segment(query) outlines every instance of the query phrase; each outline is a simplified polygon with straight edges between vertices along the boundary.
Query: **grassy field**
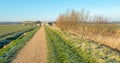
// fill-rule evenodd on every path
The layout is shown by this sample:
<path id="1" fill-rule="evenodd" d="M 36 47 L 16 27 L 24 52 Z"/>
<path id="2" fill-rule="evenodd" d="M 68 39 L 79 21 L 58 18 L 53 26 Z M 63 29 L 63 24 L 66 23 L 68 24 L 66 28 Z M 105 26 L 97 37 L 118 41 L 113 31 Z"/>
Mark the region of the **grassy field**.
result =
<path id="1" fill-rule="evenodd" d="M 30 29 L 28 28 L 33 28 L 35 26 L 29 26 L 17 25 L 0 25 L 0 36 L 7 35 L 8 33 L 8 35 L 12 33 L 17 32 L 23 30 Z"/>
<path id="2" fill-rule="evenodd" d="M 79 62 L 84 63 L 119 63 L 120 61 L 120 53 L 116 50 L 110 49 L 112 48 L 107 47 L 104 45 L 96 43 L 93 41 L 85 39 L 80 36 L 76 35 L 66 32 L 61 31 L 57 29 L 50 27 L 48 28 L 46 28 L 47 38 L 48 43 L 49 55 L 49 63 L 56 63 L 56 62 L 60 63 L 58 62 L 63 63 L 81 63 Z"/>
<path id="3" fill-rule="evenodd" d="M 77 34 L 78 35 L 71 33 L 70 33 L 67 31 L 63 31 L 59 28 L 54 26 L 45 26 L 46 36 L 48 51 L 48 63 L 120 63 L 120 52 L 118 50 L 112 49 L 112 48 L 100 43 L 95 42 L 95 41 L 84 38 L 81 35 Z M 15 39 L 8 44 L 4 47 L 1 49 L 0 50 L 0 62 L 4 63 L 9 62 L 12 60 L 13 60 L 13 58 L 17 51 L 22 48 L 25 44 L 34 34 L 39 28 L 38 28 L 36 29 L 35 29 L 31 31 L 24 35 L 24 34 L 19 37 L 16 39 Z"/>
<path id="4" fill-rule="evenodd" d="M 11 41 L 16 39 L 24 33 L 28 31 L 32 30 L 36 27 L 34 26 L 30 26 L 16 25 L 0 25 L 0 49 L 4 47 L 4 45 L 6 45 L 10 43 Z"/>
<path id="5" fill-rule="evenodd" d="M 84 62 L 82 63 L 86 62 L 85 63 L 88 61 L 84 61 L 80 55 L 77 53 L 79 52 L 77 52 L 73 49 L 74 48 L 70 46 L 65 39 L 60 36 L 58 35 L 60 34 L 56 34 L 58 33 L 48 28 L 46 28 L 47 38 L 48 44 L 49 54 L 49 58 L 48 63 L 75 63 Z"/>

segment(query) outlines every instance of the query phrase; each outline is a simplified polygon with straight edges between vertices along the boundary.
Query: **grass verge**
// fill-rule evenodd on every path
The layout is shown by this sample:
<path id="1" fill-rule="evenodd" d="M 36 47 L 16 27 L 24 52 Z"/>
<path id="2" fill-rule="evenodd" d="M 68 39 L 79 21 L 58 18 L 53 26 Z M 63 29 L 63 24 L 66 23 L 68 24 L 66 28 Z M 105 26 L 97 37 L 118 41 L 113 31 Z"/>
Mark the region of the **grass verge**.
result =
<path id="1" fill-rule="evenodd" d="M 12 61 L 14 57 L 18 50 L 22 48 L 26 43 L 35 33 L 39 28 L 37 28 L 33 30 L 28 32 L 26 35 L 22 35 L 18 38 L 15 40 L 14 40 L 7 45 L 6 47 L 1 49 L 0 52 L 0 63 L 10 63 L 11 61 L 11 59 Z"/>
<path id="2" fill-rule="evenodd" d="M 48 63 L 96 63 L 96 59 L 95 58 L 88 55 L 88 53 L 80 51 L 77 51 L 77 49 L 75 49 L 74 45 L 70 43 L 71 42 L 62 37 L 61 33 L 59 33 L 59 32 L 46 27 L 47 42 L 48 46 L 49 54 Z"/>

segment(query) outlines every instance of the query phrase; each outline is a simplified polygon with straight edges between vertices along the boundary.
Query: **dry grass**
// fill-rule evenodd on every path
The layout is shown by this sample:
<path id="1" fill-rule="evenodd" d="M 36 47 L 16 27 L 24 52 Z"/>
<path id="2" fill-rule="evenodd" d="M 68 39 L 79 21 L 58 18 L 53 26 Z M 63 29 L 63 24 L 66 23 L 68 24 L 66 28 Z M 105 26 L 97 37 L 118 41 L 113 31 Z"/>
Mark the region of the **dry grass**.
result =
<path id="1" fill-rule="evenodd" d="M 101 44 L 103 44 L 115 49 L 120 50 L 120 25 L 112 24 L 114 23 L 109 23 L 109 19 L 102 16 L 98 16 L 90 17 L 88 12 L 85 12 L 83 9 L 81 12 L 77 12 L 73 10 L 71 11 L 69 11 L 64 14 L 60 15 L 57 20 L 57 25 L 60 29 L 61 27 L 61 30 L 76 34 L 78 35 L 78 34 L 85 38 L 92 40 Z"/>
<path id="2" fill-rule="evenodd" d="M 93 41 L 84 39 L 80 37 L 82 36 L 78 35 L 80 36 L 76 35 L 73 35 L 73 34 L 61 31 L 57 28 L 55 27 L 51 27 L 51 29 L 55 29 L 62 37 L 70 41 L 71 44 L 74 45 L 74 49 L 78 51 L 79 53 L 84 52 L 84 54 L 80 54 L 84 57 L 87 58 L 89 55 L 91 59 L 92 58 L 91 60 L 97 60 L 97 62 L 95 63 L 111 63 L 109 62 L 116 63 L 120 63 L 120 57 L 119 52 L 116 51 L 111 49 L 110 48 L 100 44 L 94 43 Z"/>

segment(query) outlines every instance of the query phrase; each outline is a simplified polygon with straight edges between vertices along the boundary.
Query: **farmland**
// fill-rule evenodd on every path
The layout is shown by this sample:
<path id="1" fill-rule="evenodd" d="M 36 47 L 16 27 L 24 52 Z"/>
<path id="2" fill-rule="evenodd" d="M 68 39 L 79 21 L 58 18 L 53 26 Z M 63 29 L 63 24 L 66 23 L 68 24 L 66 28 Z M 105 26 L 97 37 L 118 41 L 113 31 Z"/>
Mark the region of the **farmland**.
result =
<path id="1" fill-rule="evenodd" d="M 18 25 L 0 25 L 0 37 L 3 36 L 11 34 L 16 32 L 20 32 L 19 31 L 27 29 L 32 28 L 32 26 L 28 26 Z"/>
<path id="2" fill-rule="evenodd" d="M 18 50 L 24 46 L 26 42 L 30 39 L 39 28 L 37 28 L 33 26 L 29 26 L 15 25 L 1 25 L 1 28 L 0 29 L 3 31 L 0 31 L 4 33 L 1 33 L 1 37 L 4 37 L 0 39 L 0 47 L 1 45 L 0 54 L 0 63 L 4 63 L 9 62 L 11 61 Z"/>
<path id="3" fill-rule="evenodd" d="M 35 28 L 36 27 L 29 26 L 15 25 L 0 25 L 0 39 L 1 37 L 0 42 L 0 48 L 4 47 L 4 45 L 8 44 L 8 43 L 17 38 L 24 33 L 31 30 Z"/>
<path id="4" fill-rule="evenodd" d="M 0 63 L 120 63 L 120 0 L 0 0 Z"/>
<path id="5" fill-rule="evenodd" d="M 120 53 L 118 49 L 115 49 L 111 47 L 105 45 L 101 43 L 99 43 L 93 40 L 88 39 L 79 34 L 74 33 L 64 30 L 57 26 L 49 26 L 33 27 L 28 26 L 28 29 L 26 26 L 26 29 L 20 29 L 23 31 L 18 31 L 12 34 L 6 36 L 10 38 L 5 39 L 3 38 L 0 38 L 6 40 L 12 38 L 12 40 L 6 45 L 2 48 L 0 50 L 0 62 L 3 63 L 10 62 L 14 60 L 19 62 L 20 60 L 24 60 L 21 62 L 30 62 L 29 60 L 31 59 L 35 59 L 31 61 L 32 62 L 37 62 L 39 63 L 40 60 L 45 59 L 43 62 L 54 63 L 112 63 L 119 63 L 120 61 Z M 42 39 L 43 35 L 42 37 L 43 32 L 46 33 L 46 40 L 45 37 L 45 33 L 44 36 L 44 40 Z M 32 38 L 31 40 L 31 38 L 36 32 L 37 31 L 38 31 L 36 35 L 35 34 L 34 39 Z M 42 30 L 40 31 L 37 30 L 41 28 L 42 27 Z M 36 56 L 38 60 L 37 61 L 34 57 Z M 48 55 L 47 56 L 44 58 L 43 59 L 44 55 Z M 19 51 L 19 49 L 21 53 L 16 53 Z M 114 29 L 119 29 L 119 26 L 117 28 Z M 38 53 L 38 51 L 42 51 L 41 52 Z M 29 51 L 27 54 L 26 51 Z M 43 54 L 44 53 L 42 56 L 39 54 Z M 28 41 L 29 39 L 30 41 L 29 43 Z M 44 47 L 45 45 L 48 47 Z M 26 61 L 25 58 L 22 57 L 26 57 Z M 45 31 L 41 31 L 44 30 L 45 28 Z M 26 46 L 27 41 L 28 43 Z M 21 48 L 23 50 L 20 50 Z M 43 50 L 45 51 L 43 52 L 42 50 Z M 18 38 L 13 38 L 16 37 Z M 47 41 L 46 43 L 44 42 Z M 27 48 L 25 47 L 28 46 Z M 17 56 L 15 55 L 18 54 Z M 47 57 L 47 61 L 46 58 L 46 57 Z M 116 25 L 114 26 L 116 27 Z M 38 34 L 39 32 L 39 36 Z M 2 43 L 4 43 L 3 41 Z M 40 44 L 41 42 L 41 46 Z M 40 37 L 42 38 L 39 38 Z M 39 41 L 40 40 L 42 41 Z M 44 43 L 44 46 L 43 45 Z M 33 53 L 30 53 L 31 52 Z M 46 52 L 48 53 L 45 53 Z M 34 55 L 31 55 L 32 54 Z"/>

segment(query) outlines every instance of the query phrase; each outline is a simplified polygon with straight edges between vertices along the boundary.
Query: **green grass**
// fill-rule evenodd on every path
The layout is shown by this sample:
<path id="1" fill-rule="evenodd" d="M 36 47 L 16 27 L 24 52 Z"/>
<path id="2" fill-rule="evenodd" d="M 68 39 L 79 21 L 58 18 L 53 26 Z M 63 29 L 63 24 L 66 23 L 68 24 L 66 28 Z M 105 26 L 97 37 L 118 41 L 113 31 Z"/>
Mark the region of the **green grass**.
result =
<path id="1" fill-rule="evenodd" d="M 23 30 L 30 29 L 28 28 L 33 28 L 35 26 L 29 26 L 17 25 L 0 25 L 0 36 L 5 35 L 9 35 L 11 33 L 17 32 Z"/>
<path id="2" fill-rule="evenodd" d="M 14 57 L 14 56 L 18 50 L 22 48 L 26 43 L 34 34 L 39 28 L 35 29 L 27 33 L 29 34 L 25 35 L 22 35 L 18 38 L 15 40 L 14 40 L 8 44 L 5 48 L 0 49 L 0 63 L 10 63 L 10 62 Z"/>
<path id="3" fill-rule="evenodd" d="M 74 47 L 72 43 L 71 45 L 71 42 L 62 37 L 61 33 L 59 33 L 59 32 L 49 28 L 46 28 L 47 38 L 49 54 L 49 58 L 48 63 L 96 63 L 96 60 L 92 57 L 88 55 L 87 54 L 89 53 L 85 53 L 81 51 L 81 54 L 80 51 L 77 51 L 77 49 L 75 49 L 75 45 Z"/>
<path id="4" fill-rule="evenodd" d="M 35 28 L 37 27 L 33 26 L 29 26 L 15 25 L 0 25 L 0 49 L 4 47 L 4 45 L 6 45 L 10 43 L 11 41 L 16 39 L 21 35 L 26 32 L 34 29 Z"/>
<path id="5" fill-rule="evenodd" d="M 61 62 L 65 60 L 67 61 L 68 60 L 68 62 L 67 63 L 77 63 L 77 58 L 78 59 L 80 60 L 78 62 L 81 63 L 79 62 L 84 63 L 120 63 L 120 52 L 117 51 L 105 46 L 100 44 L 99 42 L 99 44 L 90 40 L 88 40 L 76 35 L 68 33 L 69 32 L 64 32 L 57 29 L 54 29 L 49 27 L 48 30 L 46 27 L 47 37 L 49 52 L 49 63 L 64 63 L 66 62 Z M 71 55 L 76 56 L 76 55 L 79 57 L 74 57 L 75 60 L 73 61 L 75 62 L 70 61 L 69 59 L 71 58 L 74 59 L 70 56 L 73 56 Z M 69 55 L 61 55 L 64 54 L 68 54 L 72 52 L 73 51 L 77 53 L 73 53 Z M 60 59 L 62 59 L 63 57 L 63 60 L 60 61 Z M 65 52 L 67 51 L 69 50 L 69 52 Z M 58 49 L 60 48 L 63 50 Z M 55 51 L 58 50 L 57 52 Z M 61 57 L 56 57 L 59 56 Z"/>
<path id="6" fill-rule="evenodd" d="M 95 63 L 120 63 L 120 52 L 119 52 L 116 50 L 114 50 L 109 47 L 107 47 L 99 43 L 94 42 L 90 40 L 84 39 L 81 37 L 77 35 L 78 36 L 69 33 L 67 32 L 58 31 L 64 39 L 69 40 L 72 45 L 73 45 L 74 49 L 76 49 L 82 57 L 86 58 L 86 62 L 88 60 L 96 60 L 97 62 Z"/>

